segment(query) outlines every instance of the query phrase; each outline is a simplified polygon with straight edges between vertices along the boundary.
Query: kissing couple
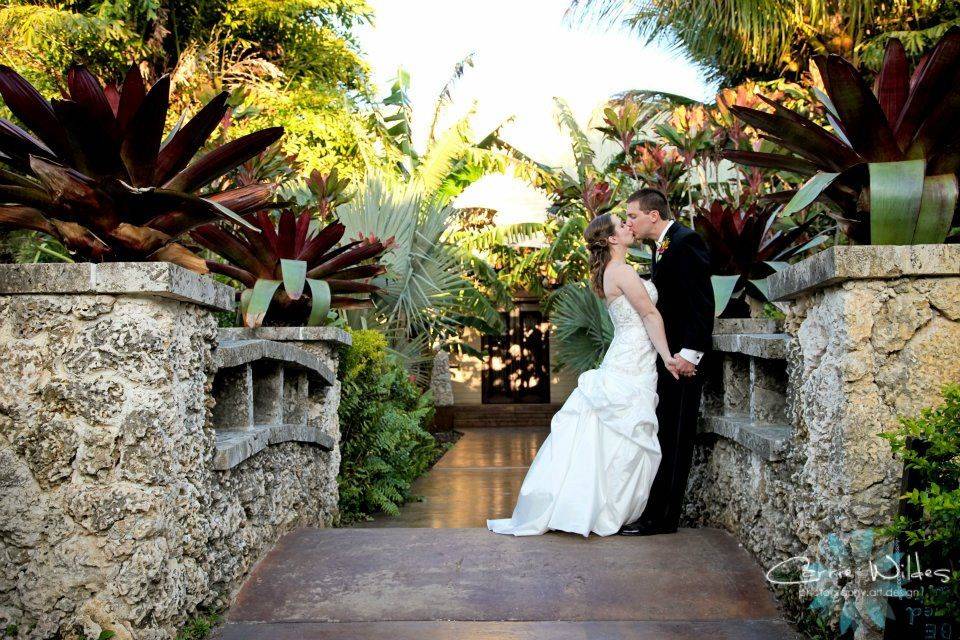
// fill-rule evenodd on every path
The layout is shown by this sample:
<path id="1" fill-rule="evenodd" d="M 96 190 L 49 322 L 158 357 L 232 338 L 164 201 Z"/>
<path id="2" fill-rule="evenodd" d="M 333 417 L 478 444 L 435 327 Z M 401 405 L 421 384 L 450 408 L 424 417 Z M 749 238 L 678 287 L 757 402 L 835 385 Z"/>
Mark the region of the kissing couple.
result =
<path id="1" fill-rule="evenodd" d="M 709 252 L 700 235 L 675 220 L 663 193 L 655 189 L 641 189 L 628 197 L 625 218 L 607 213 L 592 219 L 583 235 L 590 254 L 590 284 L 594 293 L 604 301 L 614 327 L 614 336 L 598 368 L 581 373 L 575 390 L 552 419 L 550 430 L 525 477 L 511 518 L 487 520 L 488 530 L 517 536 L 536 535 L 552 530 L 591 535 L 646 535 L 676 532 L 691 464 L 703 383 L 702 366 L 711 349 L 714 311 Z M 656 242 L 650 279 L 643 278 L 625 261 L 631 244 L 651 240 Z"/>

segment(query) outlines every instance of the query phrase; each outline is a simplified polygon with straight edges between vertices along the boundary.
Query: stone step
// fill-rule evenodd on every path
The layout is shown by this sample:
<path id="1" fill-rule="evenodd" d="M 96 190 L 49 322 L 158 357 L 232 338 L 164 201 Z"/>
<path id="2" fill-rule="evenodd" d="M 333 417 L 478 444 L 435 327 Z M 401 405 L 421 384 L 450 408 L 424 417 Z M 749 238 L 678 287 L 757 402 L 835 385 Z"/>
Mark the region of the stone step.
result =
<path id="1" fill-rule="evenodd" d="M 506 404 L 456 405 L 437 408 L 434 430 L 449 429 L 493 427 L 549 427 L 553 415 L 562 407 L 559 402 L 549 404 Z"/>
<path id="2" fill-rule="evenodd" d="M 490 622 L 464 621 L 361 622 L 339 623 L 310 622 L 306 623 L 227 623 L 214 637 L 224 640 L 360 640 L 379 638 L 398 640 L 679 640 L 794 640 L 798 637 L 784 621 L 739 621 L 693 621 L 671 622 L 649 621 L 592 621 L 588 622 L 548 621 L 519 622 L 505 621 Z"/>
<path id="3" fill-rule="evenodd" d="M 789 425 L 759 422 L 752 420 L 748 417 L 720 415 L 705 415 L 700 422 L 700 433 L 712 433 L 731 440 L 749 449 L 767 461 L 774 461 L 782 459 L 789 439 L 792 434 L 792 429 Z"/>

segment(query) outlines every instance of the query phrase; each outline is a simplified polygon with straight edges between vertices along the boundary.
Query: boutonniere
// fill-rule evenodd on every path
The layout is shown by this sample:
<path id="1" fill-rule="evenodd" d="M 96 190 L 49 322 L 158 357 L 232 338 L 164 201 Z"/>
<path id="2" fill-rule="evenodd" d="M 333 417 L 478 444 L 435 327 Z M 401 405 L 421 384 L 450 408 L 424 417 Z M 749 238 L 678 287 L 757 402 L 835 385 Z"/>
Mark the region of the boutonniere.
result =
<path id="1" fill-rule="evenodd" d="M 666 237 L 657 250 L 657 255 L 663 255 L 668 248 L 670 243 L 670 239 Z"/>

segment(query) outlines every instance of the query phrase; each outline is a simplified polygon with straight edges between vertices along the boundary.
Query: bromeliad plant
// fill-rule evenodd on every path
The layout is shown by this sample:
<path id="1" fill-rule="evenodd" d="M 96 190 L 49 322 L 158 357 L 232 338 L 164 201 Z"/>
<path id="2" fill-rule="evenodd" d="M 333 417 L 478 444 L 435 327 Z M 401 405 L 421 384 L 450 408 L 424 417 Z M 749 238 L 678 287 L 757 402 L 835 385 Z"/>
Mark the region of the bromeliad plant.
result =
<path id="1" fill-rule="evenodd" d="M 960 129 L 955 125 L 960 112 L 960 27 L 952 27 L 910 76 L 904 46 L 895 38 L 888 42 L 882 67 L 872 91 L 863 76 L 849 62 L 836 55 L 814 58 L 825 92 L 815 89 L 833 132 L 765 97 L 773 113 L 732 105 L 731 112 L 791 154 L 730 150 L 723 155 L 732 161 L 752 166 L 778 169 L 812 177 L 798 190 L 775 195 L 791 197 L 784 213 L 789 214 L 820 200 L 827 205 L 842 230 L 853 242 L 875 244 L 914 244 L 943 242 L 957 223 L 958 173 L 960 169 Z"/>
<path id="2" fill-rule="evenodd" d="M 816 218 L 810 218 L 794 226 L 774 231 L 778 216 L 774 208 L 754 205 L 740 209 L 715 200 L 708 208 L 699 208 L 694 219 L 696 228 L 710 247 L 712 280 L 714 289 L 716 316 L 722 314 L 734 298 L 743 309 L 747 295 L 761 302 L 769 299 L 767 277 L 785 267 L 790 259 L 826 241 L 828 237 L 825 233 L 809 239 L 808 230 Z"/>
<path id="3" fill-rule="evenodd" d="M 375 260 L 394 245 L 394 238 L 381 242 L 372 236 L 359 238 L 338 246 L 345 233 L 345 226 L 337 220 L 320 229 L 310 210 L 304 211 L 297 216 L 290 210 L 280 212 L 277 222 L 266 210 L 246 217 L 252 228 L 240 227 L 229 229 L 217 224 L 203 225 L 190 233 L 196 242 L 225 259 L 228 263 L 206 261 L 207 269 L 239 281 L 245 288 L 240 295 L 240 310 L 245 327 L 258 327 L 266 320 L 275 325 L 298 326 L 317 326 L 323 324 L 330 309 L 350 309 L 372 307 L 371 299 L 355 296 L 375 293 L 381 288 L 368 281 L 372 278 L 384 274 L 387 269 Z"/>
<path id="4" fill-rule="evenodd" d="M 0 228 L 38 231 L 59 240 L 75 257 L 90 262 L 165 260 L 205 274 L 205 261 L 175 240 L 193 227 L 223 218 L 246 226 L 242 215 L 266 207 L 272 196 L 272 184 L 258 184 L 198 195 L 208 185 L 277 141 L 284 131 L 279 127 L 264 129 L 229 142 L 192 161 L 227 112 L 227 93 L 216 96 L 190 120 L 163 136 L 169 101 L 170 78 L 163 76 L 148 91 L 136 66 L 129 69 L 121 88 L 103 85 L 81 65 L 70 68 L 66 74 L 67 98 L 46 101 L 36 89 L 9 67 L 0 66 L 0 94 L 9 109 L 31 132 L 0 118 L 0 166 L 0 210 Z"/>

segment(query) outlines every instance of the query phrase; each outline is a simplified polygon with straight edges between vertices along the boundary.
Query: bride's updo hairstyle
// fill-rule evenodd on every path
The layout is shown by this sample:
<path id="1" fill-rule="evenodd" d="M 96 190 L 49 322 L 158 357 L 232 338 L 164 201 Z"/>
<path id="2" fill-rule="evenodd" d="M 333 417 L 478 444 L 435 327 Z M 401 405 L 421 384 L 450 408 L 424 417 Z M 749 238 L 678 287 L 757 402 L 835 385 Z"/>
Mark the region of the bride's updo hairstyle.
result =
<path id="1" fill-rule="evenodd" d="M 584 237 L 589 253 L 590 281 L 591 287 L 600 298 L 605 298 L 603 283 L 604 271 L 611 258 L 610 248 L 608 238 L 614 235 L 616 227 L 613 216 L 608 213 L 595 217 L 587 226 L 584 232 Z"/>

